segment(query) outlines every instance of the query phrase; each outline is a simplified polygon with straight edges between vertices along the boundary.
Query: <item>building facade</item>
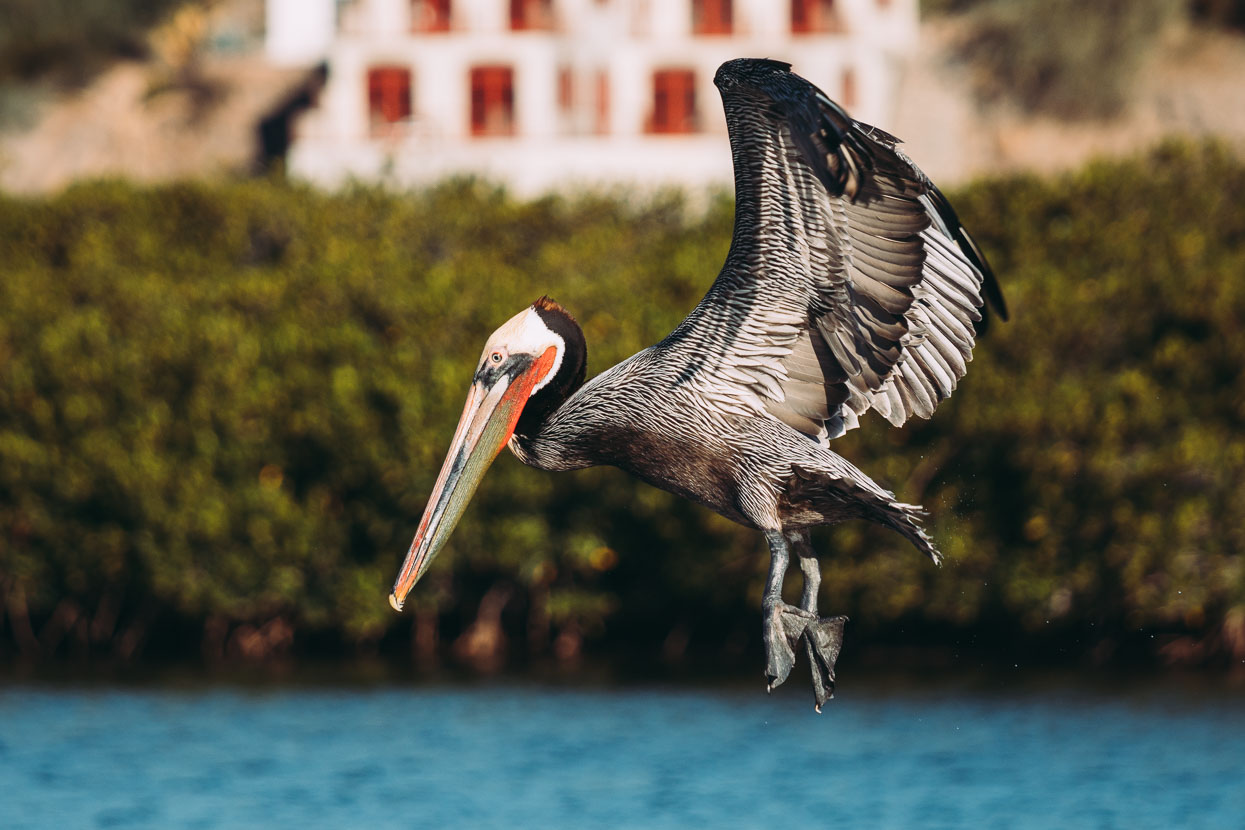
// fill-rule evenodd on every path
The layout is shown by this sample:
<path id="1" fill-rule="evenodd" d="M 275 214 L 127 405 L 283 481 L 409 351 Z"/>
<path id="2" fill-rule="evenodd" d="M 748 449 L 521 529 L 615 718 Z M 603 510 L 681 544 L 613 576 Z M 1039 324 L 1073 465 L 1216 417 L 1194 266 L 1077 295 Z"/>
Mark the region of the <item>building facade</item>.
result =
<path id="1" fill-rule="evenodd" d="M 478 173 L 526 194 L 573 184 L 604 185 L 619 183 L 703 185 L 730 183 L 731 167 L 721 103 L 712 79 L 720 63 L 735 57 L 766 57 L 786 60 L 862 120 L 887 126 L 904 55 L 916 47 L 917 0 L 268 0 L 266 48 L 270 61 L 286 65 L 327 65 L 327 81 L 316 103 L 297 120 L 286 164 L 290 174 L 332 187 L 352 178 L 416 185 L 460 173 Z"/>

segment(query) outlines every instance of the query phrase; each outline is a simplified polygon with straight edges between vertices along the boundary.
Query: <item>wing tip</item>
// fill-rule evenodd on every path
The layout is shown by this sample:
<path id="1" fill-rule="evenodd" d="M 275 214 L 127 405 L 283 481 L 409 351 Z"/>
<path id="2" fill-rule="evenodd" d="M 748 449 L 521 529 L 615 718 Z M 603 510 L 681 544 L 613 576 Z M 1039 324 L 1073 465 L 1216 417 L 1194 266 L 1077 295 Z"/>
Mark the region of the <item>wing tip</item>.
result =
<path id="1" fill-rule="evenodd" d="M 791 75 L 792 63 L 766 58 L 737 58 L 726 61 L 720 65 L 715 75 L 714 82 L 721 90 L 739 83 L 754 83 L 772 78 L 775 75 Z"/>
<path id="2" fill-rule="evenodd" d="M 1000 284 L 994 271 L 978 245 L 961 223 L 956 212 L 940 189 L 930 181 L 927 187 L 933 204 L 941 219 L 952 232 L 952 237 L 965 255 L 980 272 L 982 276 L 982 285 L 983 305 L 987 305 L 1005 322 L 1009 321 L 1010 315 Z"/>

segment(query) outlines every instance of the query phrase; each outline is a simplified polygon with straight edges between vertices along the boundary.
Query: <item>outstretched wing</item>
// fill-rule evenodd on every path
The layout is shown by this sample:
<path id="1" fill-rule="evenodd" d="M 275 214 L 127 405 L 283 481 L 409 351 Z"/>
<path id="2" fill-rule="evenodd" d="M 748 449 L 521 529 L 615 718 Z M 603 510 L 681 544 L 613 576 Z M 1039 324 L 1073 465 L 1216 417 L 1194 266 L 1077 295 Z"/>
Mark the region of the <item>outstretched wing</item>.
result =
<path id="1" fill-rule="evenodd" d="M 731 250 L 721 273 L 701 303 L 668 340 L 668 346 L 687 355 L 706 394 L 728 411 L 760 409 L 813 437 L 833 437 L 857 425 L 857 416 L 872 408 L 898 426 L 914 415 L 927 418 L 954 389 L 970 360 L 984 292 L 1005 320 L 1006 310 L 994 275 L 942 194 L 902 152 L 895 137 L 855 120 L 814 86 L 789 71 L 789 65 L 760 59 L 724 63 L 715 80 L 723 95 L 735 166 L 736 214 Z"/>

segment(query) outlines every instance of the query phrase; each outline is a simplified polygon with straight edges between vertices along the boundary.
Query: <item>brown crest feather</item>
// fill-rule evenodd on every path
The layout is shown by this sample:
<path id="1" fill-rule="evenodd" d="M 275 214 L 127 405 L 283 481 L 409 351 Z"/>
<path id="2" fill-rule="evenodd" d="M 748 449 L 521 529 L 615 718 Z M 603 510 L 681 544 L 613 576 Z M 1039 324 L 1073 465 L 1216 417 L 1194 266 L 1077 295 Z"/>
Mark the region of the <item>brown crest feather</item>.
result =
<path id="1" fill-rule="evenodd" d="M 533 303 L 532 307 L 538 310 L 543 310 L 559 312 L 568 316 L 574 319 L 573 315 L 568 312 L 567 309 L 547 295 L 543 295 Z"/>

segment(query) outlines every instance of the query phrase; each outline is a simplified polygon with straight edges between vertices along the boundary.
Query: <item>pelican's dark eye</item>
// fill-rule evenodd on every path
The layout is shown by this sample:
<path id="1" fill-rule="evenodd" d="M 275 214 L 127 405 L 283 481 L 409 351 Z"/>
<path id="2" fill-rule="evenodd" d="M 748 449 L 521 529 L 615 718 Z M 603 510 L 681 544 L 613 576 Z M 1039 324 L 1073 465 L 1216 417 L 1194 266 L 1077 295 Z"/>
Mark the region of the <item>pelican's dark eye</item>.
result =
<path id="1" fill-rule="evenodd" d="M 496 351 L 491 354 L 489 359 L 492 363 L 497 364 L 501 363 L 503 357 L 501 352 Z"/>

